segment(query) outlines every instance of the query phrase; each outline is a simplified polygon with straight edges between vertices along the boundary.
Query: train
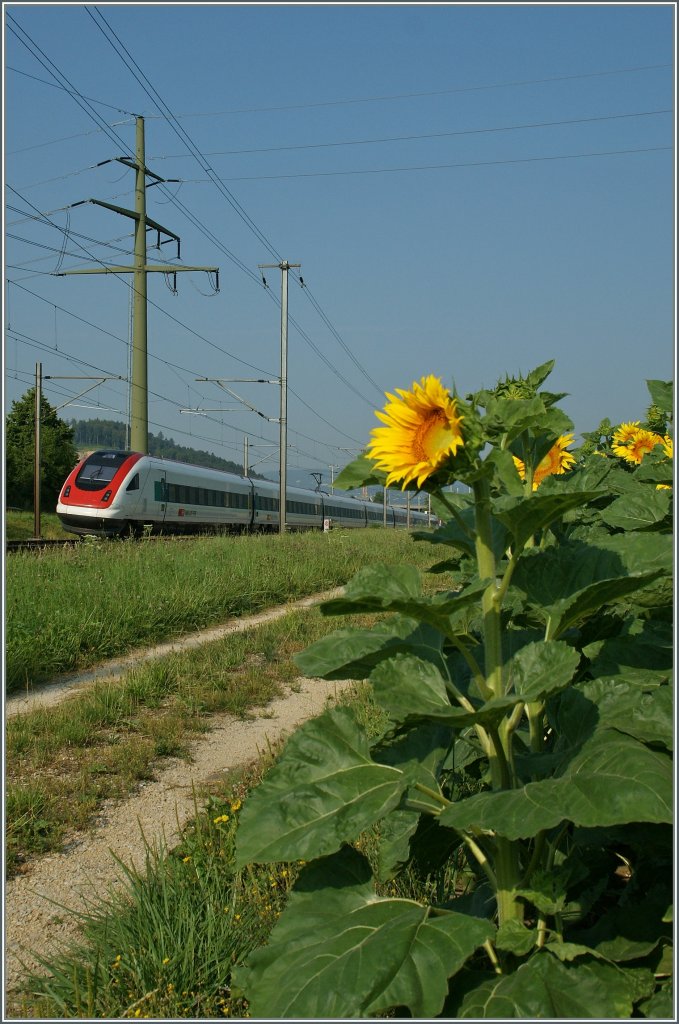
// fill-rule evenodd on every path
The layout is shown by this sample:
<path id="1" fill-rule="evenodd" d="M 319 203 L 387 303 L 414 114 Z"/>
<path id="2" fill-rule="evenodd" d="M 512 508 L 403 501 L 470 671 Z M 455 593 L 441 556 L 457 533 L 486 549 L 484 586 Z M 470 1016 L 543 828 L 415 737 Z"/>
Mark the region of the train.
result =
<path id="1" fill-rule="evenodd" d="M 72 470 L 60 491 L 56 512 L 65 530 L 74 534 L 107 537 L 136 536 L 159 533 L 180 534 L 206 532 L 275 532 L 279 530 L 280 487 L 277 483 L 130 451 L 102 450 L 93 452 Z M 335 527 L 353 528 L 385 525 L 384 506 L 346 494 L 331 494 L 294 487 L 286 487 L 286 530 L 326 530 Z M 439 525 L 436 517 L 419 510 L 387 506 L 386 525 L 392 528 Z"/>

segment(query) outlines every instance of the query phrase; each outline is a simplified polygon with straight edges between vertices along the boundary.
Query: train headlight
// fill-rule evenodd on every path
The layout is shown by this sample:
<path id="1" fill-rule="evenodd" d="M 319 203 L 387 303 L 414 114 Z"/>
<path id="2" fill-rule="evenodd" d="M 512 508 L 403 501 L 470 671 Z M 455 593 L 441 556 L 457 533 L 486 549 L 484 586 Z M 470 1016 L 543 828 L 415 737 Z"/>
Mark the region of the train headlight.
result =
<path id="1" fill-rule="evenodd" d="M 69 485 L 65 488 L 64 493 L 64 498 L 68 497 L 70 495 L 71 489 L 71 485 Z"/>
<path id="2" fill-rule="evenodd" d="M 110 499 L 112 491 L 109 488 L 104 494 L 102 498 L 102 501 L 107 501 Z"/>

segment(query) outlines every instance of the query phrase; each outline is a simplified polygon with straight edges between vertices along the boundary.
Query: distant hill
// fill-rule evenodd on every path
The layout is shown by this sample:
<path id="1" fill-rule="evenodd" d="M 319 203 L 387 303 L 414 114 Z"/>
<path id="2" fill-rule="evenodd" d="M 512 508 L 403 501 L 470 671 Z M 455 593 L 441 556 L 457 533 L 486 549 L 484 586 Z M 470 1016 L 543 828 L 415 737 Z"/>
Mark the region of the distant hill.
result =
<path id="1" fill-rule="evenodd" d="M 161 431 L 158 435 L 148 432 L 149 454 L 156 456 L 190 463 L 242 475 L 243 465 L 222 458 L 210 452 L 195 449 L 176 443 L 173 438 L 166 438 Z M 107 448 L 123 450 L 127 447 L 127 431 L 126 424 L 119 421 L 98 419 L 82 420 L 73 420 L 68 422 L 74 431 L 74 442 L 79 449 L 96 449 Z M 253 472 L 252 477 L 261 478 L 260 474 Z"/>

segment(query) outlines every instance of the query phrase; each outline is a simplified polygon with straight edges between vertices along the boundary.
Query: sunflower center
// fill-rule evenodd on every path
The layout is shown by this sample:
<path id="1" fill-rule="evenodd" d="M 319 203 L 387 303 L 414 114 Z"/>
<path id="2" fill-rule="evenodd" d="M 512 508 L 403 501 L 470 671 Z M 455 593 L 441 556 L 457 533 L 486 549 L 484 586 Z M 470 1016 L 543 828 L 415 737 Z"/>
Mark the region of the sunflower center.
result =
<path id="1" fill-rule="evenodd" d="M 412 448 L 413 454 L 418 461 L 430 461 L 442 451 L 450 447 L 453 435 L 449 422 L 442 410 L 435 408 L 420 424 L 414 433 Z"/>

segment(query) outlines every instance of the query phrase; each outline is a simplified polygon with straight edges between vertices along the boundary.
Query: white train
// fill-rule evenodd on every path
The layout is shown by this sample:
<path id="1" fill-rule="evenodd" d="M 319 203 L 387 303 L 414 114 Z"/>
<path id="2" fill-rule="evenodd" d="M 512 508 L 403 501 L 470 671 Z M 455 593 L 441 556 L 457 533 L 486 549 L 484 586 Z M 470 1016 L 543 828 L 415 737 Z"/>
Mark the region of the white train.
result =
<path id="1" fill-rule="evenodd" d="M 128 451 L 104 450 L 92 453 L 70 473 L 61 490 L 56 511 L 63 526 L 68 532 L 104 536 L 139 535 L 144 532 L 181 533 L 221 530 L 234 532 L 277 531 L 279 527 L 279 486 L 275 483 Z M 358 527 L 384 524 L 384 507 L 348 495 L 323 493 L 299 488 L 286 488 L 286 528 L 293 530 L 323 529 L 327 526 Z M 387 526 L 398 527 L 436 525 L 438 520 L 424 512 L 387 507 Z"/>

